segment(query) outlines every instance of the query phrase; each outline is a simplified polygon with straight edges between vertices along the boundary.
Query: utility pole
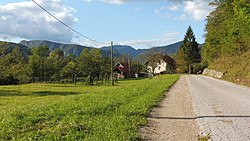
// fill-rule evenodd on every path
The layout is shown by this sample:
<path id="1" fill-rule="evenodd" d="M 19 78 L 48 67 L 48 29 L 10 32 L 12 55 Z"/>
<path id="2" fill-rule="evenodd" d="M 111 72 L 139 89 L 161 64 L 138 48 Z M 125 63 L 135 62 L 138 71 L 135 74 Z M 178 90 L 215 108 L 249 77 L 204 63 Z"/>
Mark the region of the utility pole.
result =
<path id="1" fill-rule="evenodd" d="M 129 78 L 131 78 L 131 73 L 130 60 L 130 55 L 128 53 L 128 64 L 129 74 Z"/>
<path id="2" fill-rule="evenodd" d="M 111 55 L 110 53 L 111 61 L 111 80 L 112 86 L 114 86 L 114 82 L 113 73 L 113 41 L 111 41 Z"/>
<path id="3" fill-rule="evenodd" d="M 139 77 L 139 61 L 137 59 L 137 73 Z"/>

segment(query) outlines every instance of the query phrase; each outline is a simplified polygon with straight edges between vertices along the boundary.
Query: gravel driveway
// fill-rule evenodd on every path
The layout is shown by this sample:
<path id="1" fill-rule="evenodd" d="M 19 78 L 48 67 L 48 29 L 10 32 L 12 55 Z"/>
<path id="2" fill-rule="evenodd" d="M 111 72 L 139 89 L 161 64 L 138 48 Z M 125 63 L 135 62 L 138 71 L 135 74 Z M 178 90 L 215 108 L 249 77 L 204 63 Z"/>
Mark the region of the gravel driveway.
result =
<path id="1" fill-rule="evenodd" d="M 210 134 L 211 140 L 218 141 L 250 141 L 250 88 L 248 87 L 241 86 L 228 82 L 204 76 L 189 75 L 187 78 L 188 83 L 191 96 L 193 102 L 194 112 L 196 116 L 196 120 L 201 130 L 205 134 Z"/>

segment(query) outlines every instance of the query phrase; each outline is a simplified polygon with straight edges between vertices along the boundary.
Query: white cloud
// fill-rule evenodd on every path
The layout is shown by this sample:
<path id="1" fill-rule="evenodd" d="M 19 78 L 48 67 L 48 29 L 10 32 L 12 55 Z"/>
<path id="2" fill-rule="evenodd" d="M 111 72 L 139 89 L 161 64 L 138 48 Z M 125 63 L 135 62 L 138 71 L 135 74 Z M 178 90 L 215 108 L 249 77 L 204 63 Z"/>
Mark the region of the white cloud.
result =
<path id="1" fill-rule="evenodd" d="M 192 17 L 192 19 L 196 20 L 194 21 L 204 20 L 209 14 L 213 9 L 212 7 L 208 5 L 209 3 L 209 1 L 199 0 L 194 0 L 192 1 L 185 1 L 184 4 L 184 12 L 188 14 L 187 15 Z"/>
<path id="2" fill-rule="evenodd" d="M 178 16 L 173 19 L 176 20 L 184 21 L 188 19 L 192 19 L 195 21 L 197 21 L 204 20 L 209 14 L 213 9 L 213 7 L 208 5 L 213 0 L 168 0 L 168 1 L 173 4 L 171 6 L 167 8 L 165 7 L 161 7 L 157 9 L 155 9 L 154 13 L 160 17 L 167 17 L 169 18 L 174 16 L 171 15 L 174 15 L 173 12 L 183 12 Z M 184 10 L 181 10 L 182 9 Z"/>
<path id="3" fill-rule="evenodd" d="M 133 46 L 133 47 L 138 49 L 139 48 L 148 48 L 160 46 L 168 45 L 175 42 L 179 41 L 178 37 L 180 33 L 178 32 L 166 31 L 168 32 L 165 32 L 162 36 L 162 37 L 154 39 L 148 40 L 138 40 L 124 41 L 117 43 L 114 44 L 123 45 L 128 45 Z"/>
<path id="4" fill-rule="evenodd" d="M 180 10 L 179 9 L 179 5 L 173 5 L 169 7 L 169 10 L 174 11 Z"/>
<path id="5" fill-rule="evenodd" d="M 85 2 L 90 2 L 95 1 L 106 2 L 111 4 L 115 4 L 120 5 L 130 1 L 134 1 L 132 0 L 82 0 Z"/>
<path id="6" fill-rule="evenodd" d="M 166 7 L 162 7 L 158 9 L 153 10 L 155 11 L 153 12 L 160 17 L 163 18 L 170 18 L 172 15 L 171 14 L 167 12 L 167 8 Z"/>
<path id="7" fill-rule="evenodd" d="M 118 5 L 122 4 L 126 2 L 133 1 L 131 0 L 101 0 L 99 1 L 107 2 L 111 4 L 118 4 Z"/>
<path id="8" fill-rule="evenodd" d="M 186 21 L 185 20 L 187 19 L 187 15 L 185 14 L 183 14 L 179 16 L 174 18 L 174 20 Z"/>
<path id="9" fill-rule="evenodd" d="M 72 38 L 73 34 L 72 32 L 45 12 L 31 1 L 22 1 L 24 2 L 9 3 L 4 5 L 0 5 L 0 34 L 2 39 L 11 38 L 34 39 L 46 39 L 63 42 L 70 42 Z M 62 21 L 68 25 L 72 27 L 76 23 L 77 19 L 73 15 L 74 9 L 66 6 L 59 0 L 52 0 L 48 1 L 40 0 L 35 1 L 44 7 Z"/>
<path id="10" fill-rule="evenodd" d="M 82 0 L 85 2 L 91 2 L 93 0 Z"/>
<path id="11" fill-rule="evenodd" d="M 187 19 L 192 19 L 196 21 L 204 20 L 213 9 L 211 6 L 208 6 L 209 2 L 213 1 L 211 0 L 166 0 L 172 4 L 169 8 L 163 7 L 154 10 L 154 13 L 160 17 L 163 18 L 168 18 L 172 17 L 172 14 L 169 14 L 171 13 L 167 11 L 177 11 L 183 8 L 183 14 L 179 16 L 174 18 L 175 20 L 179 20 L 183 21 Z M 87 2 L 96 1 L 107 2 L 107 3 L 120 5 L 129 2 L 134 2 L 137 0 L 82 0 Z M 146 2 L 151 1 L 157 1 L 155 0 L 139 0 L 142 1 Z M 135 11 L 137 11 L 136 9 Z"/>

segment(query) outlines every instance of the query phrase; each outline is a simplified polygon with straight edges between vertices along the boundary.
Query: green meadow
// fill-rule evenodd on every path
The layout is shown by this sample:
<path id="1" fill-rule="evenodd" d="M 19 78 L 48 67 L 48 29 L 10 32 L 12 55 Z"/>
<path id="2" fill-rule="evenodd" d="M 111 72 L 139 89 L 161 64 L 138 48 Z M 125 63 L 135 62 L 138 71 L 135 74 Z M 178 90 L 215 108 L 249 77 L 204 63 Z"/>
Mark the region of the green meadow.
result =
<path id="1" fill-rule="evenodd" d="M 29 84 L 13 86 L 0 86 L 0 140 L 139 140 L 140 138 L 139 130 L 140 126 L 146 124 L 146 117 L 149 112 L 151 107 L 156 106 L 159 101 L 163 98 L 164 92 L 168 90 L 173 83 L 179 78 L 179 75 L 164 75 L 160 76 L 157 76 L 151 79 L 133 80 L 124 80 L 120 81 L 113 87 L 106 84 L 91 86 L 86 86 L 82 84 L 72 85 L 74 84 L 45 84 L 41 83 L 35 84 Z"/>

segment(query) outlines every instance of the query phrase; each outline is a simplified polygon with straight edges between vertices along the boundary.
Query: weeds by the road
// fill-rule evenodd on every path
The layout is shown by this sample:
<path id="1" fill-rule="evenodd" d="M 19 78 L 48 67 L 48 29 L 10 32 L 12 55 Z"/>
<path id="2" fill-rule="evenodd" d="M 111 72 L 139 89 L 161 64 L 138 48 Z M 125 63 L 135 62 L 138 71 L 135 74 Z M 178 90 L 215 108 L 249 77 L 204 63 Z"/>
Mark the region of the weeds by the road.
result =
<path id="1" fill-rule="evenodd" d="M 179 75 L 167 75 L 163 76 L 158 76 L 152 79 L 121 81 L 114 87 L 105 85 L 93 86 L 88 86 L 64 84 L 30 84 L 18 86 L 0 86 L 0 140 L 135 140 L 139 139 L 138 127 L 141 125 L 146 123 L 146 116 L 150 108 L 156 104 L 163 96 L 163 93 L 178 79 Z"/>
<path id="2" fill-rule="evenodd" d="M 206 134 L 208 135 L 198 136 L 198 141 L 207 141 L 211 138 L 210 135 L 211 134 Z"/>

